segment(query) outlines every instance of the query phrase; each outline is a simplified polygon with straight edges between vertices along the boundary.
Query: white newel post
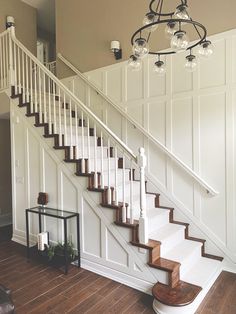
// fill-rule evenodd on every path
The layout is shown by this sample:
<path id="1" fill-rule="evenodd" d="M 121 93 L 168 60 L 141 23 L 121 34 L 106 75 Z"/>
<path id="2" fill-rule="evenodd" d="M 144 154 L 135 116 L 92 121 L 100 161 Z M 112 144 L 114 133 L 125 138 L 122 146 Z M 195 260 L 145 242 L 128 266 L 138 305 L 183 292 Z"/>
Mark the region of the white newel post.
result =
<path id="1" fill-rule="evenodd" d="M 10 27 L 9 45 L 9 79 L 10 87 L 13 86 L 15 86 L 15 75 L 14 71 L 15 71 L 13 63 L 13 52 L 12 37 L 15 37 L 15 27 L 13 26 Z"/>
<path id="2" fill-rule="evenodd" d="M 140 169 L 140 208 L 139 229 L 139 242 L 143 244 L 149 243 L 148 242 L 148 224 L 146 212 L 146 199 L 145 178 L 145 168 L 147 163 L 147 159 L 145 153 L 145 149 L 143 148 L 139 148 L 138 164 Z"/>

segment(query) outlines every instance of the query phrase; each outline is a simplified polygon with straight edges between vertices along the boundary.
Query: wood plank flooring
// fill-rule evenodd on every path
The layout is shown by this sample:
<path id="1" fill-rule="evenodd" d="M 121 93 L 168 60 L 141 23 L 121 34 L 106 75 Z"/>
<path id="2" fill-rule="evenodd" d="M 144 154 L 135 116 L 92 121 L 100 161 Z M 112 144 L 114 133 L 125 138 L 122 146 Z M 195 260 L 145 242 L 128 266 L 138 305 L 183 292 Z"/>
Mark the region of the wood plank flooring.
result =
<path id="1" fill-rule="evenodd" d="M 71 266 L 69 274 L 66 277 L 61 271 L 54 268 L 39 264 L 35 261 L 27 262 L 25 256 L 25 248 L 13 242 L 4 240 L 0 237 L 0 283 L 5 285 L 11 289 L 13 293 L 13 298 L 16 308 L 16 314 L 23 314 L 32 313 L 36 314 L 49 313 L 53 314 L 68 313 L 83 314 L 81 313 L 96 314 L 116 313 L 137 314 L 141 313 L 149 314 L 153 314 L 152 305 L 152 297 L 133 289 L 83 269 Z M 196 314 L 236 314 L 236 274 L 223 272 L 217 280 L 204 301 L 198 310 Z"/>

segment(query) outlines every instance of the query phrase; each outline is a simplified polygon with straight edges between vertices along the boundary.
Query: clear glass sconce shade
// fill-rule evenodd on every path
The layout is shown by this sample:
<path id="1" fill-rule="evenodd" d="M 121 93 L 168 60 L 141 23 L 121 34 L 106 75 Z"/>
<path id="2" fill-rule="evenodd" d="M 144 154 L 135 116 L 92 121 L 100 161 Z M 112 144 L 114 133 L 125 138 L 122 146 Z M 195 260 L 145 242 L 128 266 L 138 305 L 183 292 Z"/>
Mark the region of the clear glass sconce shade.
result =
<path id="1" fill-rule="evenodd" d="M 137 56 L 131 55 L 128 61 L 128 66 L 131 70 L 135 71 L 139 71 L 142 67 L 142 63 L 141 60 L 136 57 Z"/>
<path id="2" fill-rule="evenodd" d="M 183 4 L 179 5 L 176 9 L 175 14 L 174 12 L 174 17 L 177 19 L 181 19 L 186 20 L 190 19 L 187 9 L 187 6 Z"/>
<path id="3" fill-rule="evenodd" d="M 214 53 L 214 48 L 213 44 L 209 41 L 207 41 L 209 40 L 205 41 L 198 46 L 198 52 L 199 56 L 203 57 L 208 58 Z"/>
<path id="4" fill-rule="evenodd" d="M 177 28 L 177 23 L 175 22 L 169 21 L 171 22 L 168 22 L 165 28 L 165 35 L 167 39 L 171 39 L 172 37 L 178 29 Z"/>
<path id="5" fill-rule="evenodd" d="M 149 46 L 146 40 L 147 39 L 141 38 L 137 38 L 139 39 L 136 39 L 134 44 L 133 47 L 133 54 L 138 58 L 142 58 L 148 55 L 149 51 Z"/>
<path id="6" fill-rule="evenodd" d="M 164 62 L 159 60 L 160 61 L 155 62 L 153 70 L 158 76 L 164 76 L 166 73 L 166 67 Z"/>
<path id="7" fill-rule="evenodd" d="M 180 30 L 176 32 L 175 33 L 173 37 L 172 35 L 171 42 L 171 48 L 176 51 L 182 51 L 187 49 L 189 43 L 189 39 L 185 31 Z"/>
<path id="8" fill-rule="evenodd" d="M 190 73 L 195 71 L 197 68 L 197 60 L 196 56 L 192 55 L 188 55 L 186 58 L 186 62 L 184 68 L 185 66 L 186 71 L 190 72 Z"/>
<path id="9" fill-rule="evenodd" d="M 151 24 L 155 22 L 157 22 L 157 15 L 153 14 L 155 13 L 150 12 L 146 14 L 143 20 L 143 25 L 146 26 Z M 158 24 L 154 24 L 156 25 L 153 25 L 145 29 L 145 31 L 149 32 L 153 32 L 158 28 Z"/>

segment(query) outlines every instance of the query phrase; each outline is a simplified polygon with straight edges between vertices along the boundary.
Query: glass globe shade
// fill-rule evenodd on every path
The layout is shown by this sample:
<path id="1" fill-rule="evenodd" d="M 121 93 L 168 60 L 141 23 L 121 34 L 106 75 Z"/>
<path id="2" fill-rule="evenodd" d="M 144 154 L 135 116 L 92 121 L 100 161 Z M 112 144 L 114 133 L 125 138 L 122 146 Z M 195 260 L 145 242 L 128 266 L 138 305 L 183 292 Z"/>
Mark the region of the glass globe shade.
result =
<path id="1" fill-rule="evenodd" d="M 171 39 L 172 37 L 178 29 L 177 28 L 177 23 L 173 21 L 169 21 L 171 22 L 168 22 L 165 28 L 165 35 L 167 39 Z"/>
<path id="2" fill-rule="evenodd" d="M 166 72 L 166 67 L 164 62 L 159 60 L 160 61 L 155 62 L 153 70 L 158 76 L 164 76 Z"/>
<path id="3" fill-rule="evenodd" d="M 197 66 L 197 60 L 195 56 L 193 55 L 188 55 L 186 58 L 185 69 L 189 72 L 194 72 L 196 70 Z"/>
<path id="4" fill-rule="evenodd" d="M 207 40 L 208 41 L 205 41 L 199 45 L 198 50 L 198 54 L 202 57 L 208 58 L 212 55 L 214 51 L 214 47 L 211 42 Z"/>
<path id="5" fill-rule="evenodd" d="M 141 60 L 136 57 L 137 56 L 131 55 L 128 61 L 128 66 L 131 70 L 135 71 L 139 71 L 142 67 L 142 65 Z"/>
<path id="6" fill-rule="evenodd" d="M 153 14 L 155 13 L 150 12 L 148 13 L 147 13 L 143 20 L 143 25 L 145 26 L 155 22 L 157 22 L 157 15 Z M 153 32 L 154 31 L 158 28 L 158 24 L 154 24 L 156 25 L 153 25 L 145 29 L 145 31 L 149 32 Z"/>
<path id="7" fill-rule="evenodd" d="M 176 51 L 182 51 L 187 49 L 189 43 L 189 39 L 185 31 L 180 30 L 176 32 L 175 33 L 171 40 L 171 48 Z"/>
<path id="8" fill-rule="evenodd" d="M 133 47 L 133 54 L 138 58 L 142 58 L 148 55 L 149 51 L 149 46 L 146 40 L 147 39 L 141 38 L 137 38 L 139 39 L 136 39 L 134 44 Z"/>
<path id="9" fill-rule="evenodd" d="M 174 17 L 177 19 L 182 19 L 186 20 L 190 19 L 189 15 L 187 11 L 187 6 L 183 4 L 180 4 L 182 5 L 177 6 L 176 10 L 174 14 Z"/>

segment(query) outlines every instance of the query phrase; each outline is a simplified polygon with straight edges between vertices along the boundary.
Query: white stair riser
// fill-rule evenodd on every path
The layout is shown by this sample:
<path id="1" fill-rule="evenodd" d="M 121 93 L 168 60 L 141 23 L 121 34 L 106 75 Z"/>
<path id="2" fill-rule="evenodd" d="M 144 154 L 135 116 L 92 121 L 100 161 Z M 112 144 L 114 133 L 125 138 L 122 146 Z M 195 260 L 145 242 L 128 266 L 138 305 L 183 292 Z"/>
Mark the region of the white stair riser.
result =
<path id="1" fill-rule="evenodd" d="M 182 278 L 191 268 L 193 264 L 195 264 L 198 259 L 200 259 L 201 255 L 201 247 L 199 246 L 200 247 L 195 247 L 197 248 L 193 250 L 192 253 L 187 256 L 181 264 L 180 271 L 180 278 Z M 179 252 L 180 256 L 181 256 L 181 251 L 180 254 Z"/>
<path id="2" fill-rule="evenodd" d="M 148 229 L 150 235 L 153 231 L 157 230 L 166 224 L 169 223 L 169 215 L 168 211 L 165 213 L 160 214 L 162 215 L 157 215 L 153 217 L 151 218 L 153 219 L 148 219 Z"/>
<path id="3" fill-rule="evenodd" d="M 164 241 L 162 241 L 161 250 L 161 254 L 165 254 L 172 249 L 178 244 L 185 239 L 185 230 L 183 229 L 177 232 L 173 233 Z"/>

